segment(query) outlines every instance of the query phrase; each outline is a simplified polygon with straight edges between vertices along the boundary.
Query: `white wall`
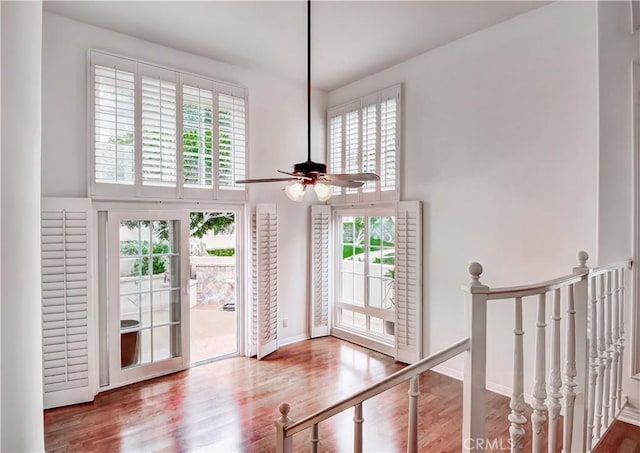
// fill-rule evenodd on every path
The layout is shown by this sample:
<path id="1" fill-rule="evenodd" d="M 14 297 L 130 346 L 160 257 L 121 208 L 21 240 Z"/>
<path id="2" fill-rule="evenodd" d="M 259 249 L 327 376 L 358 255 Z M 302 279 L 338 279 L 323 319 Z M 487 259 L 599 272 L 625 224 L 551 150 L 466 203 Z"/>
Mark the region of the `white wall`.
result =
<path id="1" fill-rule="evenodd" d="M 427 53 L 328 94 L 330 107 L 399 82 L 403 83 L 402 199 L 424 201 L 424 352 L 433 352 L 463 337 L 463 297 L 459 284 L 469 281 L 467 265 L 476 260 L 485 266 L 481 281 L 493 287 L 540 281 L 571 272 L 578 249 L 594 253 L 596 245 L 597 100 L 597 55 L 596 6 L 594 2 L 558 2 L 540 8 Z M 492 303 L 489 312 L 489 350 L 488 379 L 494 389 L 511 387 L 513 303 Z M 530 350 L 533 342 L 535 305 L 528 300 L 525 309 L 528 318 L 525 338 Z M 461 373 L 462 361 L 451 361 L 448 365 L 453 373 Z"/>
<path id="2" fill-rule="evenodd" d="M 599 160 L 598 237 L 598 264 L 621 260 L 633 256 L 633 170 L 634 166 L 633 117 L 633 103 L 632 62 L 639 57 L 636 48 L 638 36 L 633 37 L 630 2 L 598 2 L 599 88 Z M 624 358 L 623 387 L 629 398 L 630 405 L 640 409 L 640 382 L 630 379 L 633 348 L 632 343 L 632 303 L 633 289 L 629 284 L 625 314 L 627 345 Z M 635 299 L 638 304 L 638 293 L 635 289 Z"/>
<path id="3" fill-rule="evenodd" d="M 44 451 L 41 310 L 41 285 L 39 267 L 41 252 L 40 239 L 41 83 L 42 21 L 42 2 L 2 2 L 0 6 L 2 23 L 2 74 L 2 92 L 1 195 L 0 209 L 2 222 L 0 230 L 2 283 L 0 299 L 1 343 L 1 430 L 2 435 L 0 451 Z"/>
<path id="4" fill-rule="evenodd" d="M 289 170 L 292 164 L 306 159 L 306 84 L 298 83 L 215 61 L 67 19 L 45 11 L 43 35 L 43 167 L 42 196 L 82 197 L 87 195 L 87 161 L 90 150 L 87 142 L 86 49 L 94 48 L 245 86 L 249 89 L 249 122 L 250 160 L 249 177 L 277 177 L 276 169 Z M 281 330 L 280 338 L 286 341 L 307 336 L 307 257 L 308 203 L 294 204 L 286 199 L 279 183 L 251 187 L 251 202 L 277 202 L 281 220 L 279 233 L 280 249 L 279 271 L 280 281 L 280 316 L 288 318 L 288 328 Z M 327 95 L 315 91 L 313 107 L 314 141 L 314 157 L 321 158 L 324 145 L 324 114 Z M 301 61 L 301 75 L 305 70 L 305 64 Z"/>

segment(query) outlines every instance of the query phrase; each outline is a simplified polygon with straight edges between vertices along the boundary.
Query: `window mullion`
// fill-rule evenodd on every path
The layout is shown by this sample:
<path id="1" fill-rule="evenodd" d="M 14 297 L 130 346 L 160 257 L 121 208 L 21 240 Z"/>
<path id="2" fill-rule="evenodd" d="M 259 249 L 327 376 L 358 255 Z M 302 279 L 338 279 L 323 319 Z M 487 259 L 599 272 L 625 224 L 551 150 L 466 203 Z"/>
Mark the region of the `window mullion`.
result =
<path id="1" fill-rule="evenodd" d="M 368 308 L 369 306 L 369 287 L 368 283 L 370 268 L 369 264 L 370 254 L 369 224 L 369 216 L 363 216 L 364 230 L 365 249 L 364 266 L 364 292 L 363 290 L 364 297 L 364 306 Z M 368 329 L 368 321 L 367 322 L 367 331 Z"/>

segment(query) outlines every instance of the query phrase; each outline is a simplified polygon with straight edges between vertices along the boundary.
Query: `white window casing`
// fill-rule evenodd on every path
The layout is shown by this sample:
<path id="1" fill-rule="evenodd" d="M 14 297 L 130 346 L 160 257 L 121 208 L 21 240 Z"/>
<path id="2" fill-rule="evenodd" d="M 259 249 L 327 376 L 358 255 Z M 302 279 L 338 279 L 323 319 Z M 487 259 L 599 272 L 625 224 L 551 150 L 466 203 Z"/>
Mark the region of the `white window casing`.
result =
<path id="1" fill-rule="evenodd" d="M 331 207 L 326 205 L 311 205 L 311 257 L 312 261 L 311 284 L 311 318 L 310 322 L 312 338 L 330 335 L 331 320 L 330 316 L 331 312 L 330 307 L 331 283 L 330 275 L 331 261 L 331 243 L 330 239 L 331 219 Z"/>
<path id="2" fill-rule="evenodd" d="M 396 201 L 400 199 L 399 167 L 400 163 L 400 119 L 401 85 L 396 85 L 389 88 L 329 109 L 327 115 L 328 172 L 335 173 L 373 172 L 380 176 L 380 180 L 367 182 L 359 189 L 333 187 L 332 204 L 383 201 Z"/>
<path id="3" fill-rule="evenodd" d="M 396 291 L 396 356 L 396 360 L 406 363 L 414 363 L 421 359 L 422 353 L 422 206 L 420 201 L 404 201 L 397 204 L 396 213 L 396 261 L 395 265 Z"/>
<path id="4" fill-rule="evenodd" d="M 257 358 L 261 359 L 278 349 L 278 289 L 277 266 L 277 241 L 278 227 L 277 208 L 275 204 L 257 204 L 255 212 L 255 246 L 253 253 L 255 260 L 255 271 L 253 275 L 255 282 L 255 310 L 255 335 Z"/>
<path id="5" fill-rule="evenodd" d="M 236 180 L 245 178 L 248 158 L 248 96 L 245 88 L 160 66 L 90 50 L 89 55 L 89 113 L 91 120 L 89 137 L 91 152 L 89 171 L 89 194 L 94 199 L 170 199 L 244 201 L 248 197 L 245 184 L 235 184 Z"/>
<path id="6" fill-rule="evenodd" d="M 90 233 L 92 225 L 90 199 L 43 198 L 41 218 L 42 264 L 42 317 L 44 396 L 44 407 L 49 408 L 91 401 L 96 393 L 96 374 L 94 369 L 95 349 L 95 337 L 92 326 L 92 289 L 90 275 L 91 266 Z"/>

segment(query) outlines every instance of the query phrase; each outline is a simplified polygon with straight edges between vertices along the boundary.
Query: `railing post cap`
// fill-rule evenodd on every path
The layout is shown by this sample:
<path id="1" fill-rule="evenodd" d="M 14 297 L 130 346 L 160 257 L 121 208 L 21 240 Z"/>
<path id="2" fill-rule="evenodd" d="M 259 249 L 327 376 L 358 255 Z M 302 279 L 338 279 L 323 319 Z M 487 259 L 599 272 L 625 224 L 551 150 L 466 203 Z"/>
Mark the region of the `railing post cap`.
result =
<path id="1" fill-rule="evenodd" d="M 279 408 L 278 408 L 283 420 L 287 420 L 288 419 L 288 415 L 290 411 L 290 405 L 287 403 L 283 403 L 279 405 Z"/>
<path id="2" fill-rule="evenodd" d="M 489 289 L 487 286 L 482 284 L 479 280 L 481 275 L 483 271 L 483 268 L 481 264 L 477 262 L 473 262 L 468 266 L 468 271 L 471 276 L 472 281 L 468 285 L 470 292 L 475 293 L 482 293 Z"/>
<path id="3" fill-rule="evenodd" d="M 578 250 L 577 257 L 580 267 L 586 267 L 586 263 L 589 258 L 589 254 L 585 251 L 583 250 L 579 251 Z"/>
<path id="4" fill-rule="evenodd" d="M 477 262 L 473 262 L 468 266 L 468 271 L 474 281 L 478 281 L 480 276 L 483 272 L 483 268 L 481 264 Z"/>

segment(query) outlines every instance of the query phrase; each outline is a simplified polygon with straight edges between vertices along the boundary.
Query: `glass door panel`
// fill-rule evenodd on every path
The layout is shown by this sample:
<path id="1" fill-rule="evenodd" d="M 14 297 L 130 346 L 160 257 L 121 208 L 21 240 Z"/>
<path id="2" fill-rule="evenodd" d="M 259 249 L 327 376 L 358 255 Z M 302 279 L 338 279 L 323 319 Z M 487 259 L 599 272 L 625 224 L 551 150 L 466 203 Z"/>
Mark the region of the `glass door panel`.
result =
<path id="1" fill-rule="evenodd" d="M 177 371 L 183 367 L 182 352 L 183 348 L 182 293 L 183 260 L 181 254 L 183 238 L 181 232 L 184 221 L 179 214 L 166 214 L 156 213 L 144 215 L 114 214 L 109 223 L 111 242 L 109 259 L 110 273 L 117 278 L 111 278 L 109 287 L 110 333 L 110 368 L 116 385 L 121 385 L 161 374 Z"/>

